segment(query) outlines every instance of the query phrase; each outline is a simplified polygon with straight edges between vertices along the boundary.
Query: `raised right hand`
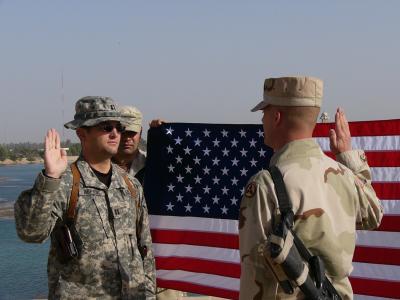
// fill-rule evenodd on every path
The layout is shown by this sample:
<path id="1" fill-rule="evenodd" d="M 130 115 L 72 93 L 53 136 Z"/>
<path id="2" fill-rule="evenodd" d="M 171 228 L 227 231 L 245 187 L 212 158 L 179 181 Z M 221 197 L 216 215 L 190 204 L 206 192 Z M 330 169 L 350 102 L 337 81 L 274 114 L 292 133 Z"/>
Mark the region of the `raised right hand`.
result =
<path id="1" fill-rule="evenodd" d="M 67 155 L 65 150 L 61 148 L 60 137 L 58 133 L 55 129 L 50 129 L 47 133 L 45 140 L 44 160 L 45 172 L 46 175 L 53 178 L 60 178 L 62 174 L 66 169 L 68 164 L 67 161 Z"/>

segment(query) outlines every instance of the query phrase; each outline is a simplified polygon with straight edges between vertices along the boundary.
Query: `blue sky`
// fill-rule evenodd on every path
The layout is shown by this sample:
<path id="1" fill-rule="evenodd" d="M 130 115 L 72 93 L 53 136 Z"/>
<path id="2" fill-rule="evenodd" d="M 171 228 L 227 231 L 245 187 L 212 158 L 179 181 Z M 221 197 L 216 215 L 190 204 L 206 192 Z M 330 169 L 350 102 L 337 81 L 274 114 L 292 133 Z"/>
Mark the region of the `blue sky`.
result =
<path id="1" fill-rule="evenodd" d="M 400 43 L 400 1 L 224 1 L 34 1 L 0 0 L 0 39 L 1 43 L 0 68 L 0 142 L 41 141 L 47 128 L 54 127 L 66 138 L 74 138 L 74 131 L 62 129 L 62 125 L 73 118 L 74 104 L 78 98 L 89 95 L 112 96 L 119 104 L 136 106 L 144 112 L 146 125 L 151 119 L 161 117 L 169 121 L 227 123 L 260 123 L 261 114 L 248 111 L 262 98 L 263 78 L 288 75 L 310 75 L 322 78 L 326 82 L 323 109 L 332 116 L 337 106 L 344 107 L 350 120 L 393 119 L 399 116 Z M 61 73 L 64 85 L 61 89 Z"/>

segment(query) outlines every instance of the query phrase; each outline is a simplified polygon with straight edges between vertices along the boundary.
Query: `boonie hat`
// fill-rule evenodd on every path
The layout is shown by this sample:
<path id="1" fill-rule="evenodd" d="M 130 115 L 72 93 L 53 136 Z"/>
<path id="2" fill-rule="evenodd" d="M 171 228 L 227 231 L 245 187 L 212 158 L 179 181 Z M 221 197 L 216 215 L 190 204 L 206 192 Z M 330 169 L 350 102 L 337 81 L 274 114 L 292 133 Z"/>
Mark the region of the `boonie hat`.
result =
<path id="1" fill-rule="evenodd" d="M 128 131 L 140 132 L 142 127 L 142 118 L 143 118 L 142 114 L 136 107 L 132 106 L 123 106 L 119 108 L 119 109 L 121 116 L 121 121 L 125 127 L 125 130 Z"/>
<path id="2" fill-rule="evenodd" d="M 116 105 L 113 99 L 109 97 L 95 96 L 88 96 L 80 99 L 76 102 L 75 107 L 75 112 L 74 119 L 63 126 L 70 129 L 76 129 L 80 127 L 87 126 L 94 126 L 102 122 L 109 121 L 121 121 L 120 113 L 117 109 Z"/>
<path id="3" fill-rule="evenodd" d="M 321 107 L 323 92 L 323 81 L 315 77 L 297 76 L 292 77 L 266 78 L 264 84 L 263 100 L 254 107 L 251 111 L 263 110 L 267 105 L 286 106 L 300 106 Z"/>

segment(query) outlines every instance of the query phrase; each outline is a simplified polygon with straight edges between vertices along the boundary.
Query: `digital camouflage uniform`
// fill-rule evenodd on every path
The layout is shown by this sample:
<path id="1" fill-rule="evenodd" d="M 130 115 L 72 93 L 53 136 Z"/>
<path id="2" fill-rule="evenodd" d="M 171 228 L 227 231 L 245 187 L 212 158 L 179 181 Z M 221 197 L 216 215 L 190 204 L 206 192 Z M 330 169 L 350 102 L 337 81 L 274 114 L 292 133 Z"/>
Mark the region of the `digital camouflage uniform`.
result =
<path id="1" fill-rule="evenodd" d="M 379 226 L 383 213 L 383 209 L 371 185 L 371 173 L 364 152 L 360 150 L 352 150 L 336 155 L 337 162 L 325 155 L 316 141 L 311 138 L 296 140 L 288 143 L 273 155 L 269 166 L 277 166 L 282 173 L 287 191 L 295 213 L 294 230 L 313 255 L 318 255 L 324 261 L 327 276 L 343 299 L 353 299 L 353 293 L 348 277 L 352 270 L 352 260 L 355 248 L 356 229 L 374 229 Z M 239 222 L 240 256 L 241 261 L 240 300 L 303 299 L 304 296 L 298 287 L 293 295 L 284 294 L 265 261 L 263 248 L 273 225 L 277 222 L 280 214 L 273 181 L 269 172 L 262 170 L 250 179 L 241 203 Z"/>
<path id="2" fill-rule="evenodd" d="M 97 177 L 86 161 L 81 156 L 76 163 L 81 175 L 75 221 L 75 227 L 83 243 L 81 257 L 73 259 L 65 264 L 61 263 L 57 257 L 55 233 L 65 221 L 67 208 L 69 203 L 72 185 L 72 173 L 69 166 L 59 180 L 51 178 L 39 173 L 32 189 L 22 192 L 15 204 L 15 216 L 17 233 L 21 239 L 27 242 L 40 243 L 51 237 L 51 242 L 48 263 L 49 299 L 155 299 L 155 267 L 150 235 L 148 214 L 142 188 L 136 179 L 131 176 L 128 177 L 137 192 L 134 199 L 123 178 L 124 171 L 116 165 L 112 164 L 112 172 L 111 183 L 109 187 L 105 186 Z M 141 245 L 147 246 L 147 254 L 143 260 L 139 252 L 137 236 L 140 236 Z M 106 199 L 109 201 L 109 210 Z"/>

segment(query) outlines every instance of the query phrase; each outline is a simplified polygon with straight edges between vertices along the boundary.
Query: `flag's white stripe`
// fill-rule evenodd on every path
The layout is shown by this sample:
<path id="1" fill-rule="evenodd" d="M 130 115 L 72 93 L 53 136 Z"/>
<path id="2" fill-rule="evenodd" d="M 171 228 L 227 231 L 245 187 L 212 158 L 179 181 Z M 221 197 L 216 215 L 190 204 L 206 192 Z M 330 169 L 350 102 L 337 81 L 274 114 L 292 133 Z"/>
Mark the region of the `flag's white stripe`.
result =
<path id="1" fill-rule="evenodd" d="M 222 248 L 211 247 L 201 246 L 183 245 L 179 244 L 169 244 L 153 243 L 154 255 L 158 257 L 179 257 L 196 258 L 208 260 L 213 261 L 218 261 L 231 263 L 235 263 L 239 264 L 240 258 L 239 250 Z"/>
<path id="2" fill-rule="evenodd" d="M 361 246 L 379 247 L 390 248 L 400 248 L 400 232 L 392 232 L 374 231 L 370 231 L 358 230 L 357 235 L 356 245 Z"/>
<path id="3" fill-rule="evenodd" d="M 373 296 L 359 295 L 355 294 L 353 299 L 356 300 L 393 300 L 393 298 L 377 297 Z"/>
<path id="4" fill-rule="evenodd" d="M 232 234 L 238 234 L 238 220 L 220 219 L 209 218 L 193 217 L 180 217 L 168 216 L 150 215 L 150 228 L 155 229 L 186 230 L 204 232 L 210 232 Z"/>
<path id="5" fill-rule="evenodd" d="M 239 291 L 239 287 L 240 283 L 239 279 L 210 274 L 202 273 L 198 273 L 176 270 L 165 270 L 159 269 L 161 270 L 157 270 L 157 278 L 168 280 L 175 280 L 184 282 L 197 284 L 207 286 L 224 289 L 235 291 Z"/>
<path id="6" fill-rule="evenodd" d="M 377 182 L 400 182 L 400 167 L 371 167 L 371 171 L 372 181 Z"/>
<path id="7" fill-rule="evenodd" d="M 384 214 L 387 215 L 399 215 L 399 219 L 400 217 L 400 200 L 381 200 L 381 203 L 384 209 Z"/>
<path id="8" fill-rule="evenodd" d="M 350 276 L 359 278 L 385 280 L 396 281 L 400 281 L 400 266 L 393 265 L 389 265 L 375 264 L 367 263 L 353 262 L 354 269 Z"/>
<path id="9" fill-rule="evenodd" d="M 362 149 L 366 151 L 393 151 L 400 150 L 400 136 L 360 136 L 358 137 L 352 137 L 352 145 L 353 149 Z M 324 138 L 318 137 L 320 138 L 315 138 L 320 145 L 323 151 L 330 151 L 329 138 Z"/>

